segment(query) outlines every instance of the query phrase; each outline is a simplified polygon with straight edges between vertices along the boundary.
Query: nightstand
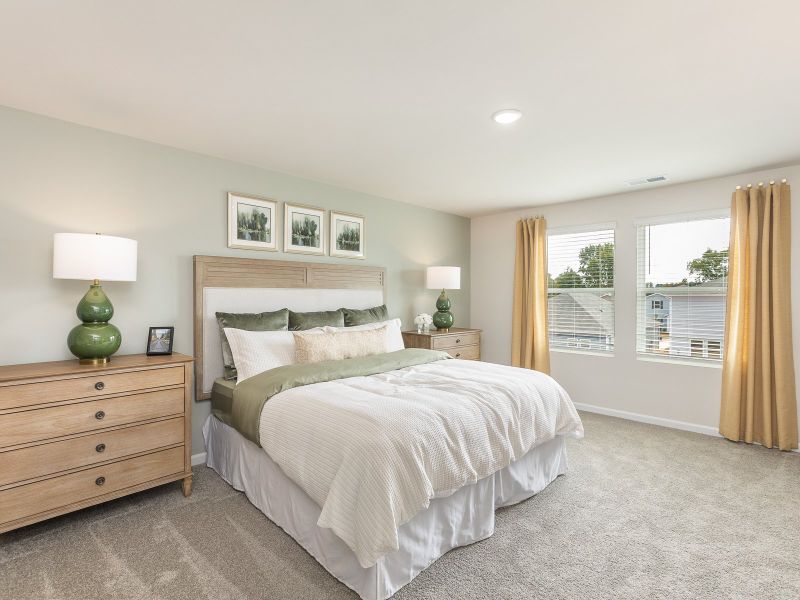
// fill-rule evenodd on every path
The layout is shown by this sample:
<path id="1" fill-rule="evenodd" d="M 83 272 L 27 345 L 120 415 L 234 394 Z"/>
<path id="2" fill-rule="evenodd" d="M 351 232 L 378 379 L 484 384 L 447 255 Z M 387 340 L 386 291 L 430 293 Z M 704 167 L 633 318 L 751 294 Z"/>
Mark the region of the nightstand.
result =
<path id="1" fill-rule="evenodd" d="M 406 348 L 420 348 L 445 351 L 453 357 L 468 360 L 480 360 L 480 345 L 481 329 L 457 328 L 453 327 L 448 330 L 435 330 L 425 333 L 418 333 L 414 331 L 403 331 L 402 335 Z"/>
<path id="2" fill-rule="evenodd" d="M 169 356 L 117 355 L 106 365 L 81 365 L 75 360 L 0 367 L 0 533 L 169 482 L 182 481 L 184 496 L 191 494 L 191 403 L 192 357 L 174 354 Z"/>

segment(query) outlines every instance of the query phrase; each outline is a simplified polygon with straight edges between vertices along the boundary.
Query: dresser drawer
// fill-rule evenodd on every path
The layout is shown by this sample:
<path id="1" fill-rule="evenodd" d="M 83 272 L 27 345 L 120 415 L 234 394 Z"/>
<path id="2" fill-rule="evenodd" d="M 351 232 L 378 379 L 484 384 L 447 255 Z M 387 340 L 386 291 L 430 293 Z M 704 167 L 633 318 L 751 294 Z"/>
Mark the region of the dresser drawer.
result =
<path id="1" fill-rule="evenodd" d="M 465 333 L 463 334 L 441 335 L 432 336 L 432 349 L 437 350 L 448 350 L 462 346 L 480 345 L 480 333 Z"/>
<path id="2" fill-rule="evenodd" d="M 91 466 L 96 463 L 112 460 L 176 444 L 182 444 L 184 439 L 184 419 L 180 417 L 172 419 L 128 427 L 112 431 L 96 433 L 58 442 L 48 443 L 0 453 L 0 486 L 72 469 Z"/>
<path id="3" fill-rule="evenodd" d="M 0 491 L 0 522 L 8 522 L 66 506 L 163 477 L 184 472 L 184 448 L 178 447 L 85 470 L 74 473 Z"/>
<path id="4" fill-rule="evenodd" d="M 184 410 L 184 387 L 166 390 L 98 400 L 0 415 L 0 448 L 101 429 L 160 417 L 183 414 Z"/>
<path id="5" fill-rule="evenodd" d="M 152 388 L 184 384 L 184 368 L 180 366 L 121 373 L 99 374 L 90 376 L 0 387 L 0 410 L 75 399 L 88 398 L 111 394 L 137 391 Z"/>
<path id="6" fill-rule="evenodd" d="M 454 358 L 465 360 L 480 360 L 480 346 L 476 345 L 466 346 L 454 348 L 450 348 L 445 350 L 448 354 Z"/>

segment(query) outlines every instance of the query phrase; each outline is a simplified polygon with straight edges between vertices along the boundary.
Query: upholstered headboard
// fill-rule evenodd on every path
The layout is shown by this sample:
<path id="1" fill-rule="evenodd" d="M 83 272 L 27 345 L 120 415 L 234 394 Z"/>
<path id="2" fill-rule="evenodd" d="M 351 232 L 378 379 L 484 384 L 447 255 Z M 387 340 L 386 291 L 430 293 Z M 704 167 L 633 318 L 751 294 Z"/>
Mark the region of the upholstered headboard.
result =
<path id="1" fill-rule="evenodd" d="M 342 307 L 355 308 L 367 308 L 385 303 L 386 277 L 384 267 L 316 263 L 206 256 L 194 256 L 194 326 L 195 400 L 209 399 L 214 379 L 223 375 L 220 334 L 215 315 L 216 311 L 233 312 L 260 312 L 278 310 L 285 307 L 295 311 L 335 310 Z"/>

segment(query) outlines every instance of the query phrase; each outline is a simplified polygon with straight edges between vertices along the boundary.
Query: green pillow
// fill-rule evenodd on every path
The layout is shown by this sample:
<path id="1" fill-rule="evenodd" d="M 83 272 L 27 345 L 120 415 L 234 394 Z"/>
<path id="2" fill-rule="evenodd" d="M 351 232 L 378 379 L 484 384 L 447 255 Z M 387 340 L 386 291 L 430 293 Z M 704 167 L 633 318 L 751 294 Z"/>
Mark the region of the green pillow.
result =
<path id="1" fill-rule="evenodd" d="M 344 327 L 344 317 L 342 309 L 332 311 L 306 312 L 297 313 L 290 310 L 289 315 L 288 328 L 293 331 L 310 329 L 316 327 L 330 326 L 339 327 Z"/>
<path id="2" fill-rule="evenodd" d="M 224 332 L 224 328 L 232 328 L 250 331 L 270 331 L 287 330 L 289 322 L 289 310 L 285 308 L 274 312 L 252 313 L 231 313 L 219 312 L 215 313 L 220 329 L 225 379 L 236 379 L 237 373 L 229 343 Z"/>
<path id="3" fill-rule="evenodd" d="M 361 310 L 357 309 L 350 309 L 344 308 L 340 309 L 344 315 L 344 323 L 346 327 L 356 326 L 361 325 L 385 321 L 389 319 L 388 312 L 386 305 L 382 305 L 371 308 Z"/>

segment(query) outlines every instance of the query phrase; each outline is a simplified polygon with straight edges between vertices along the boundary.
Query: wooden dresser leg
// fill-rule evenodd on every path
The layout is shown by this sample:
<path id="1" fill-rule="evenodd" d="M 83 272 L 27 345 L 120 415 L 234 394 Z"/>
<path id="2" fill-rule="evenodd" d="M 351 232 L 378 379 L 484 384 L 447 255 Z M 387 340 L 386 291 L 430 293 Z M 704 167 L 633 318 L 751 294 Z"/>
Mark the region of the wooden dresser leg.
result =
<path id="1" fill-rule="evenodd" d="M 184 497 L 189 497 L 192 492 L 192 476 L 188 476 L 182 480 L 182 489 Z"/>

